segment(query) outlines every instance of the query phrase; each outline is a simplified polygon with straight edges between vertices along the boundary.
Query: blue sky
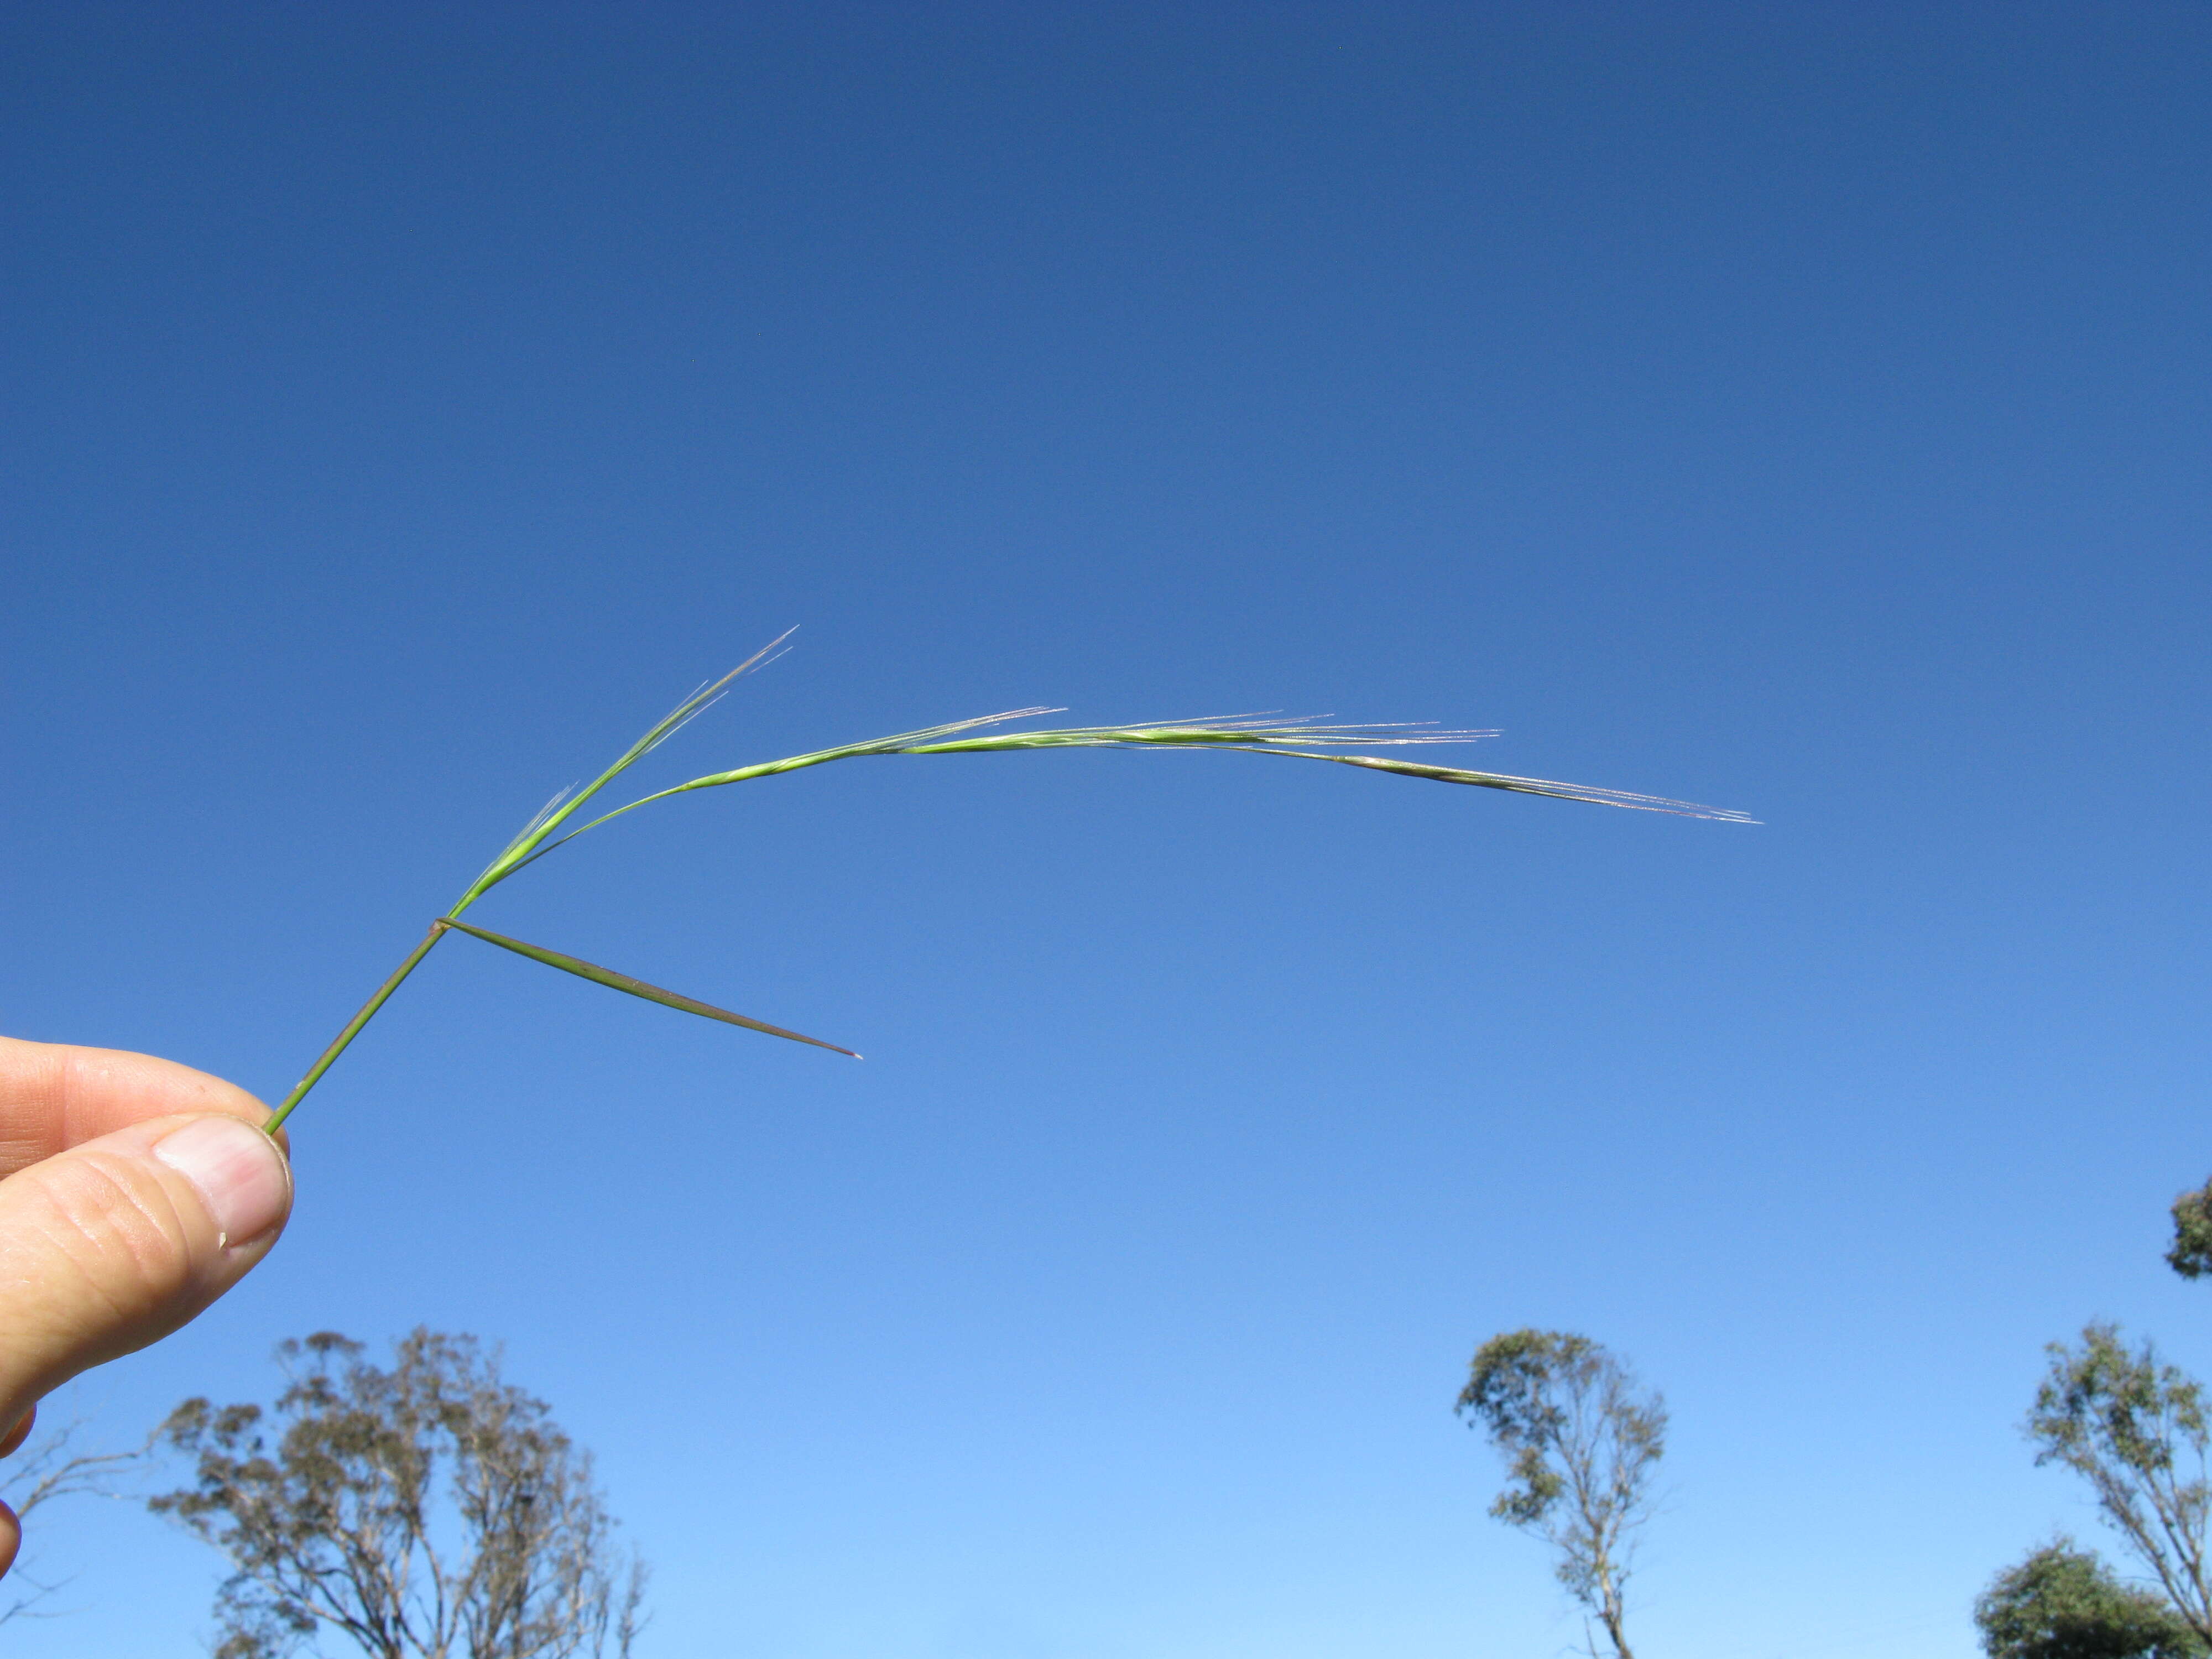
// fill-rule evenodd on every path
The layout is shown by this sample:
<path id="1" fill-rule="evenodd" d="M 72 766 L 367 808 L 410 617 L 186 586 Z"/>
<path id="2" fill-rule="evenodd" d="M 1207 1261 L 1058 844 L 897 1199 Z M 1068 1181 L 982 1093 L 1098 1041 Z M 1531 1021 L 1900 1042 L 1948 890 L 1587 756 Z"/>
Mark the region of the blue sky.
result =
<path id="1" fill-rule="evenodd" d="M 2094 6 L 13 8 L 4 20 L 6 605 L 0 611 L 0 1030 L 169 1054 L 275 1097 L 539 799 L 605 762 L 685 690 L 796 623 L 798 647 L 653 761 L 661 778 L 1030 702 L 1099 721 L 1267 708 L 1504 728 L 1472 763 L 1718 802 L 1765 821 L 1741 829 L 1212 756 L 1081 754 L 858 763 L 680 801 L 600 833 L 487 900 L 480 921 L 860 1048 L 866 1065 L 675 1017 L 459 940 L 409 985 L 296 1120 L 301 1208 L 279 1255 L 192 1333 L 89 1382 L 82 1408 L 119 1440 L 187 1395 L 264 1392 L 275 1341 L 324 1327 L 380 1340 L 418 1322 L 486 1334 L 585 1443 L 657 1580 L 650 1653 L 796 1659 L 1506 1659 L 1580 1639 L 1539 1548 L 1485 1518 L 1495 1466 L 1449 1409 L 1475 1344 L 1525 1322 L 1586 1330 L 1630 1356 L 1674 1408 L 1668 1497 L 1637 1588 L 1638 1651 L 1724 1659 L 1965 1659 L 1975 1590 L 2051 1529 L 2097 1530 L 2078 1493 L 2018 1437 L 2045 1343 L 2108 1315 L 2212 1370 L 2212 1304 L 2160 1265 L 2169 1198 L 2212 1170 L 2204 993 L 2212 17 L 2194 5 Z M 74 1613 L 8 1633 L 25 1656 L 191 1650 L 220 1571 L 200 1547 L 130 1512 L 95 1509 L 33 1540 Z"/>

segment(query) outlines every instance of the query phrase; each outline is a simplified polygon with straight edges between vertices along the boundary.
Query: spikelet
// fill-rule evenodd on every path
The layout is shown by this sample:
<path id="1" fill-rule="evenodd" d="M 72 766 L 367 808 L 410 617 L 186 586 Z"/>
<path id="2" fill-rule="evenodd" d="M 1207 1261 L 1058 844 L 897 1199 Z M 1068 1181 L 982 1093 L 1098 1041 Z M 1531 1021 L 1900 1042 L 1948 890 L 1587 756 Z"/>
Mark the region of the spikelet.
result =
<path id="1" fill-rule="evenodd" d="M 853 1051 L 682 995 L 562 953 L 463 923 L 458 916 L 491 888 L 577 836 L 624 814 L 675 795 L 769 777 L 842 760 L 874 757 L 1001 753 L 1065 748 L 1222 750 L 1350 766 L 1407 777 L 1729 823 L 1755 823 L 1741 812 L 1647 794 L 1431 764 L 1392 756 L 1335 751 L 1468 743 L 1498 734 L 1490 731 L 1439 728 L 1429 723 L 1358 724 L 1247 714 L 1114 726 L 1002 731 L 987 729 L 1064 711 L 1042 707 L 1010 710 L 710 774 L 645 795 L 559 834 L 565 824 L 609 784 L 719 700 L 736 679 L 774 659 L 790 636 L 787 632 L 720 678 L 704 684 L 659 721 L 589 785 L 556 794 L 479 875 L 332 1043 L 272 1115 L 268 1128 L 278 1127 L 427 952 L 447 931 L 460 931 L 550 966 L 673 1008 L 845 1054 Z"/>

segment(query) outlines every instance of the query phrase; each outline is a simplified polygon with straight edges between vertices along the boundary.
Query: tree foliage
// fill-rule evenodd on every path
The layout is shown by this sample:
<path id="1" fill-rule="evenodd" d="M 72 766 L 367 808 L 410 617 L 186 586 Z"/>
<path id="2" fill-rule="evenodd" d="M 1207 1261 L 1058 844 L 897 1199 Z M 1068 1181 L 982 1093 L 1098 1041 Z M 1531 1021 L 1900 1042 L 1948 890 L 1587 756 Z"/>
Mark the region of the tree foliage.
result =
<path id="1" fill-rule="evenodd" d="M 2039 1447 L 2038 1463 L 2059 1462 L 2084 1477 L 2094 1492 L 2103 1515 L 2162 1589 L 2170 1605 L 2201 1640 L 2212 1644 L 2212 1586 L 2207 1580 L 2207 1521 L 2212 1514 L 2212 1484 L 2208 1484 L 2207 1447 L 2212 1447 L 2200 1384 L 2176 1367 L 2160 1362 L 2148 1340 L 2132 1353 L 2122 1344 L 2117 1326 L 2095 1322 L 2085 1328 L 2080 1349 L 2051 1344 L 2050 1366 L 2026 1426 Z"/>
<path id="2" fill-rule="evenodd" d="M 1603 1346 L 1583 1335 L 1527 1328 L 1495 1336 L 1478 1349 L 1455 1409 L 1485 1431 L 1506 1462 L 1508 1484 L 1492 1505 L 1492 1515 L 1546 1540 L 1558 1553 L 1556 1573 L 1571 1594 L 1596 1617 L 1618 1659 L 1633 1659 L 1624 1633 L 1624 1595 L 1638 1532 L 1651 1513 L 1650 1484 L 1663 1453 L 1668 1417 L 1660 1395 L 1641 1393 L 1631 1370 Z"/>
<path id="3" fill-rule="evenodd" d="M 2121 1582 L 2098 1557 L 2062 1537 L 2000 1574 L 1976 1602 L 1974 1616 L 1988 1659 L 2203 1659 L 2207 1647 L 2161 1596 Z"/>
<path id="4" fill-rule="evenodd" d="M 331 1629 L 375 1659 L 592 1659 L 628 1656 L 639 1626 L 644 1570 L 614 1544 L 614 1524 L 593 1482 L 591 1462 L 550 1419 L 547 1405 L 505 1382 L 474 1339 L 418 1330 L 398 1343 L 388 1370 L 363 1360 L 362 1345 L 330 1332 L 282 1345 L 277 1355 L 289 1378 L 269 1416 L 259 1405 L 185 1401 L 165 1425 L 168 1441 L 196 1459 L 196 1483 L 149 1500 L 227 1554 L 234 1569 L 217 1601 L 224 1635 L 216 1659 L 280 1659 Z"/>
<path id="5" fill-rule="evenodd" d="M 2203 1188 L 2181 1194 L 2174 1200 L 2171 1211 L 2174 1224 L 2174 1240 L 2165 1260 L 2176 1273 L 2185 1278 L 2195 1279 L 2212 1271 L 2212 1181 Z"/>

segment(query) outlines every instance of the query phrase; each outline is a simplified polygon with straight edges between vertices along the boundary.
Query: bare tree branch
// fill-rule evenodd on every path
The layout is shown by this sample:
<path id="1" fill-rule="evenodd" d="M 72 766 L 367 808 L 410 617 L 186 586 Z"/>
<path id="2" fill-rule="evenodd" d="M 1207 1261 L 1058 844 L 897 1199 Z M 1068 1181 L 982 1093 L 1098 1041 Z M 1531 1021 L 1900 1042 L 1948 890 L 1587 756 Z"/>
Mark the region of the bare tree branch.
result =
<path id="1" fill-rule="evenodd" d="M 143 1471 L 159 1437 L 158 1430 L 135 1448 L 116 1452 L 86 1452 L 74 1449 L 86 1427 L 83 1419 L 76 1419 L 39 1434 L 15 1457 L 0 1481 L 0 1497 L 26 1524 L 36 1510 L 55 1503 L 79 1497 L 114 1498 L 123 1496 L 133 1476 Z M 20 1617 L 41 1618 L 53 1616 L 40 1606 L 64 1586 L 37 1579 L 19 1563 L 11 1575 L 10 1584 L 27 1587 L 28 1594 L 19 1593 L 0 1613 L 0 1626 Z"/>

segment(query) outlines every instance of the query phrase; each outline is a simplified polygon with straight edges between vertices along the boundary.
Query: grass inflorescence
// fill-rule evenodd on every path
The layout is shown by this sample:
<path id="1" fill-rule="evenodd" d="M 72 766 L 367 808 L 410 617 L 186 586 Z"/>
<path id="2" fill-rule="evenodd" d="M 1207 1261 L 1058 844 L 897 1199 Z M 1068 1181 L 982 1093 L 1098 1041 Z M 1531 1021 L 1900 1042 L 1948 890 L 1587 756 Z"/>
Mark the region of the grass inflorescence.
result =
<path id="1" fill-rule="evenodd" d="M 479 874 L 348 1024 L 273 1113 L 266 1127 L 273 1133 L 411 971 L 447 932 L 459 932 L 605 986 L 685 1012 L 848 1054 L 854 1051 L 714 1006 L 572 957 L 463 922 L 459 915 L 491 889 L 575 837 L 625 814 L 673 796 L 765 778 L 838 761 L 870 757 L 983 754 L 1065 748 L 1205 749 L 1329 763 L 1431 781 L 1734 823 L 1753 822 L 1743 813 L 1645 794 L 1439 765 L 1372 752 L 1333 753 L 1465 743 L 1495 735 L 1494 732 L 1443 729 L 1427 724 L 1353 725 L 1242 715 L 1120 726 L 1008 730 L 988 729 L 1064 711 L 1046 707 L 1018 709 L 717 772 L 647 794 L 577 823 L 581 809 L 635 763 L 720 698 L 738 678 L 775 659 L 787 634 L 719 679 L 703 685 L 659 721 L 590 784 L 551 799 Z"/>

